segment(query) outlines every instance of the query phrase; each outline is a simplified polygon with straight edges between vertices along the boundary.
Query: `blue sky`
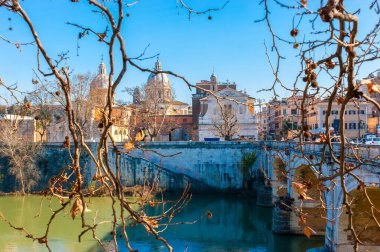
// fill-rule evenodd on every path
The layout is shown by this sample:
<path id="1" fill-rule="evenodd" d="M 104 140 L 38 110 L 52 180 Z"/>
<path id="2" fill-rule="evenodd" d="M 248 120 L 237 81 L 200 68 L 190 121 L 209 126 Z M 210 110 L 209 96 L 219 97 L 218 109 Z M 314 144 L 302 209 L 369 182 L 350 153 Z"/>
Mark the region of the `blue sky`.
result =
<path id="1" fill-rule="evenodd" d="M 260 89 L 269 87 L 274 80 L 265 55 L 264 40 L 270 45 L 270 36 L 264 23 L 253 22 L 262 17 L 263 11 L 256 1 L 244 0 L 231 0 L 223 10 L 211 13 L 212 21 L 208 20 L 208 15 L 192 15 L 190 20 L 185 10 L 177 7 L 177 0 L 141 0 L 138 4 L 128 9 L 129 14 L 122 32 L 126 40 L 127 52 L 131 57 L 139 55 L 148 44 L 147 56 L 159 53 L 164 70 L 171 70 L 184 76 L 193 83 L 209 78 L 214 68 L 219 80 L 224 81 L 228 79 L 237 83 L 238 89 L 247 91 L 251 96 L 268 100 L 272 97 L 272 93 L 256 93 Z M 102 54 L 106 55 L 106 47 L 100 43 L 92 36 L 85 37 L 80 42 L 79 56 L 77 56 L 77 38 L 79 30 L 64 23 L 68 21 L 91 27 L 100 32 L 105 29 L 106 23 L 98 14 L 94 14 L 86 2 L 72 3 L 68 0 L 64 1 L 52 0 L 38 0 L 21 2 L 33 21 L 46 48 L 52 56 L 64 51 L 70 51 L 68 64 L 75 73 L 96 72 L 101 59 Z M 31 79 L 34 77 L 32 69 L 36 67 L 36 51 L 33 46 L 23 47 L 21 53 L 12 45 L 0 41 L 0 77 L 8 83 L 17 83 L 20 87 L 32 89 Z M 19 18 L 12 13 L 1 10 L 0 15 L 0 34 L 13 40 L 26 42 L 31 40 L 30 34 Z M 287 59 L 280 71 L 285 83 L 291 85 L 295 75 L 299 69 L 295 51 L 290 45 L 282 45 L 283 54 Z M 289 32 L 292 26 L 292 14 L 273 6 L 273 24 L 278 33 L 290 40 Z M 131 87 L 143 84 L 149 75 L 130 68 L 119 90 L 127 86 Z M 191 93 L 182 81 L 171 77 L 171 82 L 176 91 L 177 99 L 191 103 Z M 223 6 L 224 0 L 210 0 L 200 1 L 192 0 L 187 3 L 200 11 L 209 7 Z M 378 68 L 374 63 L 362 70 L 361 76 L 366 76 L 370 72 Z M 139 62 L 143 67 L 153 67 L 155 59 Z M 130 100 L 126 93 L 118 92 L 117 99 Z M 363 15 L 362 26 L 366 27 L 368 15 Z M 287 92 L 279 91 L 280 95 L 286 96 Z M 12 32 L 8 29 L 12 25 Z"/>

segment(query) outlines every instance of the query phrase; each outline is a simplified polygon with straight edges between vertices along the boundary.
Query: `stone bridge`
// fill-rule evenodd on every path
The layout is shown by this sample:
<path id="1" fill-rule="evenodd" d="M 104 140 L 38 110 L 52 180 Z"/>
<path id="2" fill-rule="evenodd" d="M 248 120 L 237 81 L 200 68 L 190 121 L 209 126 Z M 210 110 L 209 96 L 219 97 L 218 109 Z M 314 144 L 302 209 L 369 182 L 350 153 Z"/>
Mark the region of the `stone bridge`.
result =
<path id="1" fill-rule="evenodd" d="M 306 159 L 301 157 L 299 146 L 295 143 L 273 142 L 260 143 L 265 149 L 258 150 L 258 160 L 254 165 L 254 170 L 259 171 L 260 169 L 264 171 L 270 179 L 271 183 L 267 190 L 272 191 L 272 197 L 267 197 L 268 193 L 258 193 L 258 203 L 263 203 L 268 205 L 273 204 L 275 208 L 273 216 L 273 231 L 279 233 L 289 233 L 302 234 L 303 231 L 299 224 L 300 218 L 283 205 L 281 199 L 291 198 L 293 207 L 300 207 L 301 202 L 298 194 L 292 186 L 292 181 L 296 181 L 300 177 L 300 173 L 306 169 L 313 174 L 310 178 L 314 178 L 332 175 L 336 173 L 338 168 L 333 163 L 328 155 L 323 160 L 322 170 L 318 171 L 316 167 L 310 166 L 311 163 L 317 163 L 321 161 L 322 155 L 321 145 L 310 144 L 306 144 L 302 146 L 304 154 L 308 157 L 310 163 Z M 319 188 L 324 188 L 321 198 L 318 192 L 313 194 L 315 200 L 303 201 L 303 211 L 314 217 L 317 221 L 311 219 L 311 224 L 319 234 L 325 235 L 325 249 L 328 251 L 352 251 L 353 247 L 350 241 L 350 234 L 346 231 L 348 220 L 344 207 L 342 207 L 343 195 L 340 178 L 339 177 L 332 181 L 329 181 L 319 185 Z M 380 154 L 380 147 L 371 146 L 357 146 L 356 148 L 348 150 L 345 154 L 347 158 L 347 162 L 358 163 L 354 156 L 357 155 L 364 159 L 374 159 L 361 168 L 354 171 L 353 175 L 358 177 L 367 186 L 376 189 L 376 194 L 380 195 L 379 184 L 380 186 L 380 163 L 377 161 Z M 359 183 L 352 175 L 346 175 L 345 179 L 346 191 L 351 192 L 357 190 Z M 375 247 L 373 242 L 366 245 L 359 246 L 359 251 L 380 251 L 378 240 Z M 326 204 L 325 214 L 321 212 L 313 213 L 320 204 L 320 199 Z M 333 144 L 334 153 L 339 159 L 338 144 Z M 329 221 L 324 221 L 320 217 L 325 216 Z M 377 237 L 380 233 L 380 229 L 377 229 Z M 380 201 L 374 203 L 379 206 Z M 281 168 L 286 171 L 281 173 Z"/>

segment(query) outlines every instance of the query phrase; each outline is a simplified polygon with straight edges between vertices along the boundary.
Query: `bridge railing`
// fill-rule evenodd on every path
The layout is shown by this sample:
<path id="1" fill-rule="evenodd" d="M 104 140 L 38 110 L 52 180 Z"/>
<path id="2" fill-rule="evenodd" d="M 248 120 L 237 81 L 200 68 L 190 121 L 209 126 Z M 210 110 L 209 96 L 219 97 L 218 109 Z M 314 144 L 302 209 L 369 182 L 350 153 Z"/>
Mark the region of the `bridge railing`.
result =
<path id="1" fill-rule="evenodd" d="M 375 159 L 372 161 L 380 161 L 379 156 L 380 158 L 380 145 L 351 144 L 346 144 L 346 155 L 353 157 L 355 153 L 362 158 L 369 159 Z M 298 142 L 274 141 L 261 141 L 257 143 L 264 145 L 272 147 L 273 149 L 282 150 L 287 150 L 299 152 L 300 150 L 300 146 Z M 302 146 L 302 150 L 306 153 L 315 153 L 315 155 L 321 154 L 325 144 L 308 142 L 304 142 Z M 340 143 L 332 143 L 333 149 L 334 154 L 339 156 Z"/>

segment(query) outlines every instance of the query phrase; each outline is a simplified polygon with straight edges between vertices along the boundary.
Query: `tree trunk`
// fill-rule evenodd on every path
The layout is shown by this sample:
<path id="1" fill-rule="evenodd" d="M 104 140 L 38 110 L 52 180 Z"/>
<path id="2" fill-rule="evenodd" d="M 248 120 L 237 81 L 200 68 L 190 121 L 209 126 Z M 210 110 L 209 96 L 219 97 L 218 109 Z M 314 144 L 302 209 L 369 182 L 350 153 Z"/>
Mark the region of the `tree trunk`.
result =
<path id="1" fill-rule="evenodd" d="M 20 176 L 20 186 L 21 184 L 20 193 L 23 195 L 25 195 L 25 187 L 24 183 L 23 174 L 20 168 L 19 172 Z"/>

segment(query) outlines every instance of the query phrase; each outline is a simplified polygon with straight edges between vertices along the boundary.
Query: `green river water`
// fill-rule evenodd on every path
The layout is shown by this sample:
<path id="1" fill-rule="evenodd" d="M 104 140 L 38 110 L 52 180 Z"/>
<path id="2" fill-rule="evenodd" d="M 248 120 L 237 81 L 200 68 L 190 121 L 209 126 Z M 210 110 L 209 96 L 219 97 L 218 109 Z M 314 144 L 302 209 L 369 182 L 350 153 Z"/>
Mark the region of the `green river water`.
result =
<path id="1" fill-rule="evenodd" d="M 201 214 L 208 210 L 214 214 L 212 219 L 205 218 L 196 224 L 175 226 L 168 229 L 163 235 L 174 248 L 174 251 L 185 251 L 187 246 L 187 252 L 214 252 L 273 251 L 277 252 L 304 251 L 308 248 L 323 246 L 323 237 L 315 237 L 311 239 L 301 236 L 292 236 L 276 235 L 271 232 L 272 209 L 256 206 L 254 200 L 230 196 L 202 195 L 194 195 L 189 205 L 176 217 L 178 221 L 190 221 L 195 219 Z M 19 197 L 12 196 L 8 197 L 0 197 L 0 212 L 16 226 L 22 226 L 30 232 L 41 235 L 50 215 L 49 202 L 45 200 L 41 202 L 41 196 L 31 196 Z M 53 251 L 65 252 L 88 251 L 102 251 L 89 234 L 84 236 L 81 243 L 78 242 L 78 234 L 82 231 L 79 217 L 72 221 L 68 208 L 66 212 L 59 214 L 52 226 L 49 242 Z M 43 245 L 26 238 L 24 234 L 11 228 L 7 224 L 0 220 L 0 251 L 12 252 L 47 251 Z M 165 247 L 151 236 L 145 233 L 141 227 L 128 228 L 129 234 L 133 248 L 140 252 L 159 251 L 167 251 Z M 97 212 L 97 221 L 110 220 L 111 216 L 110 200 L 106 198 L 91 198 L 87 204 L 91 211 L 86 219 L 91 222 Z M 98 236 L 105 240 L 109 237 L 111 225 L 105 225 L 98 229 Z M 60 205 L 54 201 L 50 208 L 55 209 Z M 158 210 L 148 207 L 147 211 L 153 213 Z M 124 247 L 120 251 L 127 251 Z M 122 239 L 118 243 L 123 244 Z"/>

